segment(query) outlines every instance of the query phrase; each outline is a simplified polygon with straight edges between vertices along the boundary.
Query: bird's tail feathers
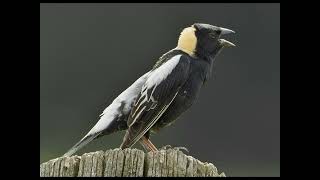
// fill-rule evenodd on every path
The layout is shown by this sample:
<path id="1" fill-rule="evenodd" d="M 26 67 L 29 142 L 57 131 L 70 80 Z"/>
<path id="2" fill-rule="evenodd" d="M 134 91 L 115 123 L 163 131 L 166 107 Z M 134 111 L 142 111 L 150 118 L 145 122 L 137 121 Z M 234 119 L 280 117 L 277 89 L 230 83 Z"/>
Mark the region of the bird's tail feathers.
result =
<path id="1" fill-rule="evenodd" d="M 100 132 L 99 132 L 92 134 L 88 134 L 72 147 L 68 152 L 63 155 L 63 157 L 68 157 L 72 155 L 86 145 L 93 140 L 102 133 Z"/>

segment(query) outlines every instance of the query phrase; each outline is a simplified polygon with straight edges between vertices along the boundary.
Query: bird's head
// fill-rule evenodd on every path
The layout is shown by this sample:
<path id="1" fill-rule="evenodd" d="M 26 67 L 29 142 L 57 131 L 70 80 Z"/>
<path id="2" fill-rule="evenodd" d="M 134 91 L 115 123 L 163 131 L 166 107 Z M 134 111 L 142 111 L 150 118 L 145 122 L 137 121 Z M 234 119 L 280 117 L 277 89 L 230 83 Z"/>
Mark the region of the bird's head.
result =
<path id="1" fill-rule="evenodd" d="M 177 48 L 187 53 L 192 56 L 207 56 L 205 55 L 213 56 L 219 53 L 222 48 L 225 47 L 230 47 L 235 46 L 234 44 L 224 39 L 220 39 L 220 36 L 225 34 L 234 33 L 236 33 L 235 32 L 226 28 L 219 27 L 207 24 L 197 23 L 196 23 L 191 26 L 184 29 L 181 33 L 178 42 Z"/>

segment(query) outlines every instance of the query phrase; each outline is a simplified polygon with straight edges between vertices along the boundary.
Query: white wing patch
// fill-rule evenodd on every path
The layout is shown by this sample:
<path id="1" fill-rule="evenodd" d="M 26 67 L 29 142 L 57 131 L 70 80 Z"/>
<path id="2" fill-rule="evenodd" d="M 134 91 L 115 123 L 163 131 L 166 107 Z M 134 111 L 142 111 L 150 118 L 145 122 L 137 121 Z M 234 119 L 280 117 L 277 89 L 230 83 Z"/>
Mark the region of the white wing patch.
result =
<path id="1" fill-rule="evenodd" d="M 162 65 L 150 73 L 146 82 L 144 86 L 147 86 L 147 89 L 151 89 L 154 86 L 159 84 L 169 75 L 179 62 L 180 60 L 181 55 L 176 55 L 171 59 L 166 62 Z"/>
<path id="2" fill-rule="evenodd" d="M 146 107 L 144 106 L 142 110 L 140 110 L 141 106 L 146 102 L 150 102 L 150 99 L 153 103 L 151 107 L 149 108 L 153 110 L 156 106 L 157 101 L 154 99 L 153 94 L 155 90 L 160 83 L 167 78 L 167 77 L 172 71 L 176 66 L 179 63 L 181 55 L 177 55 L 173 57 L 156 69 L 150 72 L 144 85 L 143 86 L 140 94 L 141 94 L 140 98 L 136 101 L 135 106 L 138 106 L 135 110 L 132 115 L 133 120 L 130 124 L 130 127 L 137 120 L 141 113 Z M 147 92 L 151 89 L 152 89 L 152 91 L 149 98 Z"/>
<path id="3" fill-rule="evenodd" d="M 92 134 L 98 132 L 99 132 L 107 128 L 112 121 L 116 120 L 116 118 L 120 115 L 126 114 L 130 113 L 132 107 L 134 103 L 134 102 L 141 91 L 141 89 L 147 78 L 150 72 L 147 72 L 133 83 L 133 84 L 124 91 L 115 99 L 113 101 L 103 112 L 100 116 L 100 119 L 96 124 L 90 131 L 88 134 Z M 122 105 L 124 106 L 122 111 L 119 111 L 119 109 Z"/>

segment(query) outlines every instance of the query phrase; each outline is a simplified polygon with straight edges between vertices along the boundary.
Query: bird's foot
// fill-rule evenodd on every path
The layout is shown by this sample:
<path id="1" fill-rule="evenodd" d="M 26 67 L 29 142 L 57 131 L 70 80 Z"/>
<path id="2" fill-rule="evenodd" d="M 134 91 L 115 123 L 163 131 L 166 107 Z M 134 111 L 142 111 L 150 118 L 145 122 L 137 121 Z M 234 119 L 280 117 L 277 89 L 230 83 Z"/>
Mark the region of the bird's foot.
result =
<path id="1" fill-rule="evenodd" d="M 181 151 L 182 150 L 186 152 L 187 153 L 189 153 L 189 150 L 185 147 L 173 147 L 170 145 L 166 145 L 162 147 L 158 150 L 166 150 L 170 149 L 179 150 Z"/>
<path id="2" fill-rule="evenodd" d="M 172 148 L 172 146 L 170 145 L 166 145 L 158 149 L 161 150 L 166 150 Z"/>
<path id="3" fill-rule="evenodd" d="M 180 150 L 179 151 L 183 150 L 185 153 L 189 153 L 189 150 L 185 147 L 175 147 L 172 149 L 176 150 Z"/>

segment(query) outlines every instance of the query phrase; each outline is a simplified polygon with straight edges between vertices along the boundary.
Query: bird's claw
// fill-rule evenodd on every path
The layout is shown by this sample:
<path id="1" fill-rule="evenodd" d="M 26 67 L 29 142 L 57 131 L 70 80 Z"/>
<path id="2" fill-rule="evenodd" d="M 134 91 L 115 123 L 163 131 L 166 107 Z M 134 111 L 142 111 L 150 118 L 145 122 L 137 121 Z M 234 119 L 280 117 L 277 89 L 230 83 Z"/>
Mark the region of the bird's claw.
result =
<path id="1" fill-rule="evenodd" d="M 158 150 L 166 150 L 172 148 L 172 146 L 170 145 L 166 145 L 162 147 Z"/>
<path id="2" fill-rule="evenodd" d="M 189 153 L 189 150 L 185 147 L 173 147 L 170 145 L 166 145 L 162 147 L 158 150 L 165 150 L 172 149 L 180 151 L 182 150 L 186 152 L 187 153 Z"/>
<path id="3" fill-rule="evenodd" d="M 174 147 L 173 149 L 177 150 L 181 150 L 179 151 L 183 150 L 187 153 L 189 153 L 189 150 L 185 147 Z"/>

